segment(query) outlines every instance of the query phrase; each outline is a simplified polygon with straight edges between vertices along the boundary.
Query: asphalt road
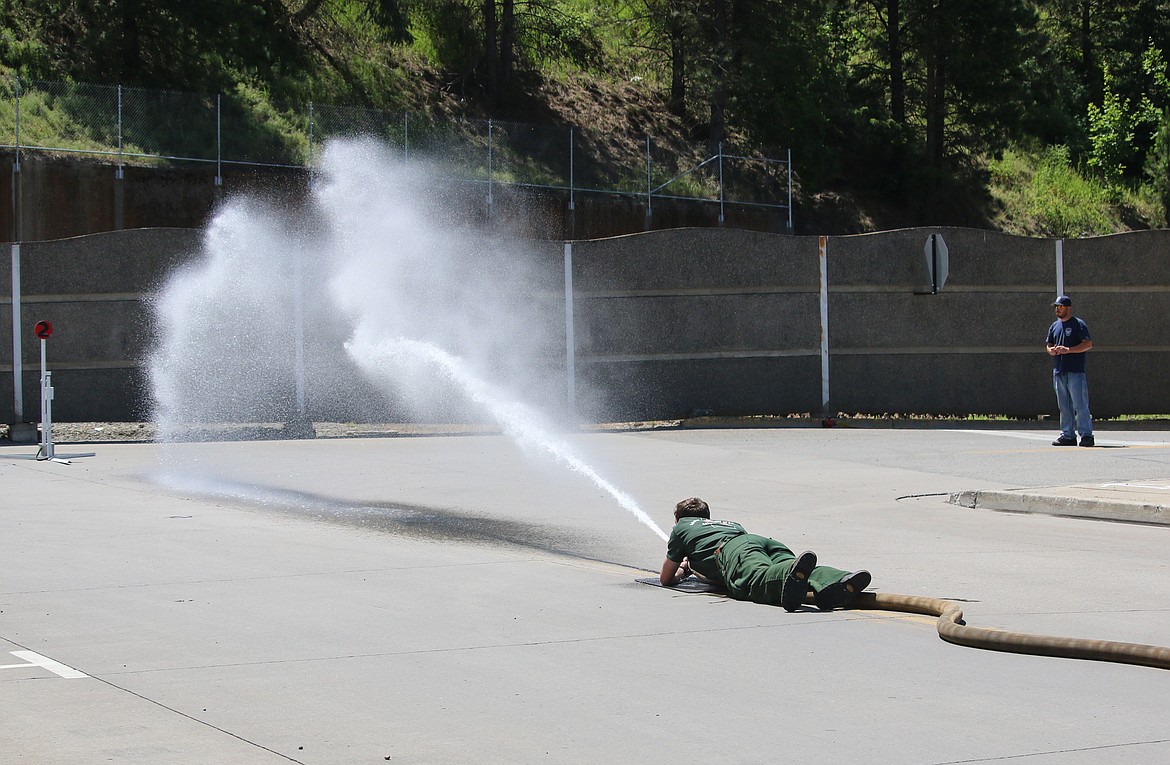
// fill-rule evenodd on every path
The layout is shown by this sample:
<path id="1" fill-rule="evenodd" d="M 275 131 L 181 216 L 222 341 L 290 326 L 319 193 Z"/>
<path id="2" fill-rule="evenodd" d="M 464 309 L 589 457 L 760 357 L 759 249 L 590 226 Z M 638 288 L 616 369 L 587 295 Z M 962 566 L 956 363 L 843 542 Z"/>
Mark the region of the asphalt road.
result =
<path id="1" fill-rule="evenodd" d="M 116 443 L 57 446 L 58 456 L 94 452 L 66 463 L 33 461 L 34 446 L 0 446 L 0 753 L 4 762 L 77 763 L 625 763 L 780 761 L 874 763 L 1161 763 L 1170 760 L 1170 670 L 982 651 L 944 643 L 928 617 L 863 611 L 795 612 L 636 584 L 634 579 L 657 571 L 665 549 L 659 535 L 596 483 L 540 453 L 525 454 L 500 435 L 152 445 Z M 1098 433 L 1098 449 L 1051 448 L 1051 433 L 1010 431 L 759 429 L 566 434 L 563 442 L 667 531 L 675 501 L 694 494 L 709 500 L 714 511 L 840 567 L 870 569 L 874 590 L 955 599 L 973 626 L 1170 646 L 1170 527 L 963 507 L 946 502 L 950 494 L 1083 484 L 1142 484 L 1156 496 L 1170 476 L 1170 432 Z"/>

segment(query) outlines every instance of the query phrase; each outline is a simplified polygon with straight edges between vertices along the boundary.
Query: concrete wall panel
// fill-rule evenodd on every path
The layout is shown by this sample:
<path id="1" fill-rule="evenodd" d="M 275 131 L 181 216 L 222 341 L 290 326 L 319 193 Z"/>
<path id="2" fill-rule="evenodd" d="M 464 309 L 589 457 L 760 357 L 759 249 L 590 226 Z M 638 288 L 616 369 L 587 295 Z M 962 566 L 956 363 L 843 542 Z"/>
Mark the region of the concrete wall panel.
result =
<path id="1" fill-rule="evenodd" d="M 948 251 L 949 273 L 943 289 L 986 288 L 995 287 L 1011 290 L 1053 284 L 1055 271 L 1055 240 L 1018 237 L 996 232 L 949 228 L 922 228 L 829 238 L 829 283 L 840 288 L 869 289 L 895 288 L 901 291 L 929 291 L 931 283 L 926 254 L 927 241 L 931 234 L 941 235 Z"/>
<path id="2" fill-rule="evenodd" d="M 829 237 L 827 244 L 827 270 L 829 284 L 835 287 L 851 287 L 877 290 L 895 288 L 904 293 L 929 288 L 930 284 L 923 254 L 923 244 L 929 234 L 937 230 L 906 229 L 895 231 L 844 237 Z"/>
<path id="3" fill-rule="evenodd" d="M 816 238 L 716 229 L 686 229 L 572 243 L 577 410 L 588 419 L 637 420 L 709 413 L 724 415 L 821 412 L 820 262 Z M 830 412 L 1055 415 L 1050 359 L 1041 349 L 1057 281 L 1055 242 L 958 229 L 917 229 L 827 240 Z M 130 419 L 147 416 L 149 401 L 144 365 L 153 327 L 147 301 L 174 267 L 200 256 L 202 233 L 192 229 L 138 229 L 22 245 L 24 420 L 35 420 L 38 409 L 39 344 L 31 335 L 32 322 L 46 318 L 56 326 L 48 355 L 58 393 L 54 417 L 64 420 Z M 1065 242 L 1064 272 L 1067 290 L 1093 331 L 1096 347 L 1088 359 L 1094 413 L 1098 416 L 1170 412 L 1170 344 L 1160 323 L 1170 300 L 1170 232 L 1141 233 Z M 310 418 L 359 421 L 416 418 L 477 419 L 474 406 L 422 412 L 366 380 L 340 349 L 342 339 L 312 325 L 306 333 L 307 402 Z M 536 369 L 517 378 L 528 400 L 557 411 L 567 403 L 564 319 L 564 242 L 523 244 L 535 256 L 526 286 L 548 325 L 542 346 L 525 350 Z M 295 385 L 284 362 L 253 368 L 248 342 L 240 341 L 240 357 L 226 365 L 261 379 L 268 397 L 263 411 L 223 404 L 229 415 L 278 421 L 291 417 Z M 942 233 L 950 249 L 951 275 L 940 294 L 923 294 L 927 276 L 923 246 L 931 232 Z M 6 412 L 12 403 L 11 319 L 0 322 L 0 392 Z M 0 257 L 1 305 L 10 306 L 10 257 Z"/>
<path id="4" fill-rule="evenodd" d="M 610 298 L 577 301 L 578 353 L 585 355 L 678 354 L 778 351 L 815 351 L 819 348 L 820 332 L 817 294 L 792 294 L 701 295 L 691 296 Z"/>
<path id="5" fill-rule="evenodd" d="M 1086 296 L 1083 291 L 1123 287 L 1145 288 L 1157 285 L 1165 289 L 1170 283 L 1170 230 L 1154 230 L 1064 241 L 1065 291 L 1075 299 Z"/>
<path id="6" fill-rule="evenodd" d="M 585 364 L 578 371 L 579 412 L 585 419 L 595 421 L 631 421 L 680 418 L 704 414 L 737 415 L 808 413 L 820 411 L 819 359 L 814 357 L 784 357 L 780 358 L 707 359 Z"/>
<path id="7" fill-rule="evenodd" d="M 22 325 L 25 329 L 22 346 L 22 359 L 26 367 L 40 364 L 40 342 L 32 333 L 33 326 L 40 320 L 50 321 L 54 331 L 47 343 L 47 355 L 53 369 L 83 364 L 136 366 L 147 358 L 153 321 L 148 308 L 141 300 L 81 300 L 66 302 L 29 302 L 22 306 Z"/>
<path id="8" fill-rule="evenodd" d="M 41 295 L 53 296 L 146 293 L 156 291 L 175 267 L 198 255 L 203 233 L 196 229 L 142 229 L 76 237 L 48 242 L 28 242 L 21 245 L 21 275 L 22 293 L 32 300 Z"/>
<path id="9" fill-rule="evenodd" d="M 783 236 L 750 231 L 719 229 L 679 229 L 667 231 L 658 231 L 573 244 L 574 288 L 583 293 L 635 293 L 655 290 L 721 292 L 737 289 L 763 290 L 796 285 L 810 286 L 819 283 L 816 238 Z"/>
<path id="10" fill-rule="evenodd" d="M 830 376 L 832 384 L 831 406 L 836 411 L 852 414 L 979 414 L 1030 417 L 1057 411 L 1051 385 L 1051 367 L 1048 355 L 963 353 L 959 354 L 903 354 L 865 355 L 844 353 L 832 357 Z"/>
<path id="11" fill-rule="evenodd" d="M 1087 292 L 1074 295 L 1073 314 L 1085 320 L 1094 341 L 1093 354 L 1108 349 L 1127 349 L 1141 347 L 1161 348 L 1163 352 L 1170 352 L 1170 337 L 1159 318 L 1170 314 L 1170 292 L 1127 292 L 1123 293 Z"/>
<path id="12" fill-rule="evenodd" d="M 1027 348 L 1044 354 L 1044 335 L 1053 318 L 1050 294 L 1034 292 L 944 292 L 935 295 L 903 292 L 830 292 L 829 334 L 831 350 L 914 349 L 952 349 L 959 353 L 976 349 L 999 348 L 1017 350 Z"/>
<path id="13" fill-rule="evenodd" d="M 1055 265 L 1055 240 L 1026 238 L 996 232 L 967 229 L 941 228 L 936 231 L 941 234 L 949 252 L 949 273 L 943 291 L 973 288 L 984 291 L 997 289 L 1008 292 L 1021 289 L 1033 289 L 1038 285 L 1047 286 L 1054 283 Z M 920 229 L 920 237 L 925 245 L 925 237 Z M 923 251 L 922 261 L 925 267 L 926 258 Z"/>
<path id="14" fill-rule="evenodd" d="M 53 365 L 51 355 L 49 367 L 55 392 L 52 414 L 55 422 L 133 422 L 150 420 L 149 391 L 145 370 L 139 367 L 124 368 L 62 367 Z M 36 367 L 26 367 L 23 374 L 25 422 L 38 422 L 40 409 L 39 361 Z M 0 378 L 0 395 L 4 396 L 4 411 L 10 412 L 13 393 L 12 376 L 9 366 Z"/>
<path id="15" fill-rule="evenodd" d="M 1108 349 L 1099 349 L 1095 344 L 1086 365 L 1090 392 L 1090 408 L 1095 417 L 1114 417 L 1124 414 L 1163 414 L 1170 411 L 1170 349 L 1114 352 Z"/>

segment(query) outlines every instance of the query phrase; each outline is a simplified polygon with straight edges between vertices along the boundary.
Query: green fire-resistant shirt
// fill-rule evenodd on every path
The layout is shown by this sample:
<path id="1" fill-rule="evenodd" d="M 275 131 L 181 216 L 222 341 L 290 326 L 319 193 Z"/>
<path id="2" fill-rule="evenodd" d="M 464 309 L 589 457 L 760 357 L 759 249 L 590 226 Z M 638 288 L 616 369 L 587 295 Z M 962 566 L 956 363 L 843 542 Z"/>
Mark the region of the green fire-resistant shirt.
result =
<path id="1" fill-rule="evenodd" d="M 668 542 L 667 559 L 680 564 L 685 557 L 689 559 L 690 567 L 705 578 L 720 582 L 722 578 L 715 563 L 715 551 L 726 541 L 736 536 L 746 533 L 744 527 L 736 522 L 692 517 L 684 517 L 673 528 Z"/>

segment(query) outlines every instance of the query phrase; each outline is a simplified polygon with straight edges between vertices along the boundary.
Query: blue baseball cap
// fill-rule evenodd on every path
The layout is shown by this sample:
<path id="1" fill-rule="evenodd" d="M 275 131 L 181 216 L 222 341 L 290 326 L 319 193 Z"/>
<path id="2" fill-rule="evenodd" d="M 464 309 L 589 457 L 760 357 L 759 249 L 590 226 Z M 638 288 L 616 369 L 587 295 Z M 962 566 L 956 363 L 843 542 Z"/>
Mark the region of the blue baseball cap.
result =
<path id="1" fill-rule="evenodd" d="M 1071 307 L 1072 303 L 1071 299 L 1066 295 L 1061 295 L 1053 302 L 1052 306 L 1062 306 Z"/>

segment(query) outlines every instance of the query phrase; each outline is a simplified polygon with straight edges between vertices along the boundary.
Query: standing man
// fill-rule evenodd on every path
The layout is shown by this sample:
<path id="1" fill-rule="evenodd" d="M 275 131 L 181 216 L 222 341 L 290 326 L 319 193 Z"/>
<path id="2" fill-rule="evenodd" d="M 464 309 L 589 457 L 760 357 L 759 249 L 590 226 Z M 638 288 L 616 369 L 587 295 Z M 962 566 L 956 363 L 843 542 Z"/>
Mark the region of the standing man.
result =
<path id="1" fill-rule="evenodd" d="M 1061 434 L 1052 444 L 1056 446 L 1077 446 L 1076 433 L 1080 434 L 1080 447 L 1093 447 L 1094 441 L 1085 368 L 1085 353 L 1094 347 L 1085 321 L 1072 315 L 1072 300 L 1066 295 L 1061 295 L 1053 304 L 1057 320 L 1049 327 L 1047 338 L 1047 352 L 1053 359 L 1053 382 L 1059 406 Z"/>

